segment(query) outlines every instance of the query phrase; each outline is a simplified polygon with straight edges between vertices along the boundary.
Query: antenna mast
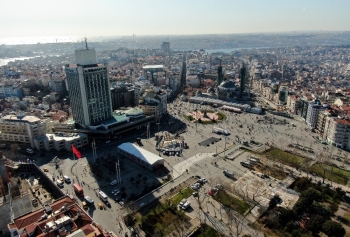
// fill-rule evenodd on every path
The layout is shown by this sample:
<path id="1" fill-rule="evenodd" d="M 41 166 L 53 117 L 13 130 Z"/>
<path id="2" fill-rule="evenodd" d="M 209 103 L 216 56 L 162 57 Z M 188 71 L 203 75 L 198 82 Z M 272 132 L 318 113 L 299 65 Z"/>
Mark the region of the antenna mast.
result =
<path id="1" fill-rule="evenodd" d="M 85 36 L 85 42 L 86 50 L 88 50 L 87 39 Z"/>

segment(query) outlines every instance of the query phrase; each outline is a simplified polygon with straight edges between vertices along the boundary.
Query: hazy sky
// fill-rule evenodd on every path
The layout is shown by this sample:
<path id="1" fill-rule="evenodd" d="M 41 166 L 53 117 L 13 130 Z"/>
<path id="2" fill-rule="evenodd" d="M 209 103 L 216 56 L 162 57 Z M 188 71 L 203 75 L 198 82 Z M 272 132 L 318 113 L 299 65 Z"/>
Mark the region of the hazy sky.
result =
<path id="1" fill-rule="evenodd" d="M 350 0 L 214 0 L 86 0 L 1 0 L 0 27 L 0 38 L 24 37 L 63 36 L 93 37 L 121 35 L 162 35 L 185 34 L 209 34 L 232 33 L 263 32 L 298 31 L 312 30 L 337 31 L 350 30 Z"/>

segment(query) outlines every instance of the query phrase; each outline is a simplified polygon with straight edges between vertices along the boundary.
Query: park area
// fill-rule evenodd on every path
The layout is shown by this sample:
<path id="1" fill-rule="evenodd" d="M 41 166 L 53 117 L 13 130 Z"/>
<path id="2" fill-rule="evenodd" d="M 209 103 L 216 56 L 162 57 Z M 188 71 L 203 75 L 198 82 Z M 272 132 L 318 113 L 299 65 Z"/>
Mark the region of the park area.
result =
<path id="1" fill-rule="evenodd" d="M 318 176 L 322 178 L 327 179 L 332 182 L 344 185 L 347 185 L 350 179 L 350 171 L 337 167 L 335 164 L 326 162 L 318 162 L 311 165 L 310 159 L 293 154 L 280 150 L 276 148 L 273 148 L 260 155 L 272 161 L 281 163 L 298 169 L 300 168 L 305 171 L 313 175 Z M 263 173 L 269 174 L 269 175 L 279 179 L 283 179 L 287 176 L 284 171 L 275 167 L 265 165 L 261 165 L 254 168 L 258 170 Z"/>
<path id="2" fill-rule="evenodd" d="M 141 229 L 146 233 L 146 236 L 166 236 L 174 231 L 183 232 L 184 229 L 188 229 L 191 224 L 189 221 L 190 218 L 187 216 L 174 205 L 170 204 L 160 204 L 150 211 L 149 211 L 147 215 L 142 216 L 138 214 L 135 219 L 137 220 L 136 222 L 140 224 Z"/>
<path id="3" fill-rule="evenodd" d="M 190 236 L 193 237 L 219 237 L 224 236 L 221 234 L 217 231 L 211 227 L 205 224 L 203 224 Z"/>
<path id="4" fill-rule="evenodd" d="M 241 214 L 244 214 L 250 207 L 248 204 L 238 198 L 235 197 L 229 194 L 225 191 L 221 189 L 212 197 L 215 199 L 215 200 L 232 209 L 236 211 Z"/>
<path id="5" fill-rule="evenodd" d="M 309 159 L 304 157 L 299 156 L 276 148 L 272 148 L 262 154 L 263 155 L 265 155 L 265 157 L 273 161 L 278 162 L 298 169 L 302 167 L 302 165 L 309 161 Z"/>
<path id="6" fill-rule="evenodd" d="M 316 163 L 310 167 L 310 171 L 309 172 L 320 177 L 324 178 L 336 183 L 344 185 L 347 185 L 348 182 L 350 177 L 350 172 L 346 170 L 339 168 L 334 165 L 324 164 L 320 163 Z"/>
<path id="7" fill-rule="evenodd" d="M 173 205 L 178 205 L 182 199 L 185 199 L 191 196 L 194 191 L 190 188 L 186 188 L 186 189 L 180 191 L 180 192 L 170 199 L 171 203 L 175 204 Z"/>

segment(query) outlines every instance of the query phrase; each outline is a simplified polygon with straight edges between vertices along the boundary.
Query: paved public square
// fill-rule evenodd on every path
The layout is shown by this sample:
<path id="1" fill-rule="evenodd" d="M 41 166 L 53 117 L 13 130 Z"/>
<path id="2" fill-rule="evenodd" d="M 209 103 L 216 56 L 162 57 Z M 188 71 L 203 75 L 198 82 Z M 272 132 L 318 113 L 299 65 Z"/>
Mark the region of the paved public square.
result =
<path id="1" fill-rule="evenodd" d="M 253 140 L 261 145 L 250 145 L 249 149 L 264 150 L 267 144 L 279 147 L 285 147 L 292 143 L 297 143 L 304 146 L 311 147 L 317 153 L 332 148 L 316 142 L 314 135 L 305 124 L 296 120 L 270 115 L 260 115 L 243 113 L 239 114 L 222 111 L 227 117 L 225 121 L 213 125 L 195 124 L 185 119 L 184 115 L 195 109 L 219 110 L 203 105 L 196 105 L 177 100 L 167 106 L 171 117 L 161 120 L 158 128 L 157 124 L 151 125 L 151 136 L 148 140 L 145 135 L 146 127 L 118 140 L 112 140 L 108 145 L 102 141 L 97 144 L 97 162 L 101 162 L 102 157 L 112 156 L 114 160 L 119 159 L 123 164 L 121 171 L 122 183 L 112 186 L 109 180 L 115 179 L 115 173 L 109 173 L 107 167 L 103 167 L 103 178 L 98 177 L 89 170 L 88 160 L 93 161 L 92 150 L 88 148 L 81 151 L 85 158 L 75 161 L 70 153 L 60 157 L 60 168 L 64 174 L 69 175 L 74 182 L 79 182 L 83 187 L 85 194 L 93 198 L 96 207 L 88 210 L 89 214 L 106 229 L 111 230 L 120 235 L 127 231 L 125 226 L 121 222 L 121 218 L 125 212 L 124 208 L 113 199 L 119 197 L 109 193 L 113 190 L 119 190 L 124 186 L 126 194 L 125 201 L 139 194 L 146 184 L 148 186 L 162 182 L 163 178 L 169 174 L 175 179 L 156 191 L 137 201 L 136 206 L 142 203 L 148 203 L 161 196 L 196 174 L 209 180 L 224 179 L 228 182 L 234 182 L 224 176 L 223 170 L 228 170 L 234 173 L 236 180 L 247 173 L 247 169 L 240 165 L 240 162 L 248 158 L 250 153 L 239 151 L 243 141 L 249 141 Z M 135 142 L 137 137 L 141 138 L 143 148 L 164 158 L 166 169 L 160 173 L 147 170 L 127 158 L 119 156 L 116 151 L 117 146 L 124 142 Z M 184 149 L 180 156 L 176 155 L 168 156 L 157 150 L 157 142 L 153 135 L 158 134 L 164 135 L 168 131 L 176 132 L 181 131 L 180 137 L 190 148 Z M 110 198 L 111 208 L 101 210 L 97 208 L 97 204 L 100 200 L 97 196 L 98 189 L 104 191 Z M 54 164 L 49 163 L 50 157 L 42 158 L 36 157 L 37 163 L 43 168 L 49 168 L 49 176 L 57 176 L 58 172 Z M 213 126 L 218 126 L 230 131 L 230 135 L 219 135 L 212 132 Z M 217 142 L 211 143 L 204 147 L 200 143 L 212 137 L 217 138 Z M 66 194 L 75 194 L 71 186 L 66 184 L 63 189 Z M 136 179 L 141 174 L 142 178 L 137 186 L 130 178 Z M 270 118 L 266 122 L 262 122 L 266 117 Z M 290 126 L 293 122 L 297 127 Z M 312 155 L 317 160 L 316 155 Z M 226 155 L 227 159 L 223 159 Z"/>

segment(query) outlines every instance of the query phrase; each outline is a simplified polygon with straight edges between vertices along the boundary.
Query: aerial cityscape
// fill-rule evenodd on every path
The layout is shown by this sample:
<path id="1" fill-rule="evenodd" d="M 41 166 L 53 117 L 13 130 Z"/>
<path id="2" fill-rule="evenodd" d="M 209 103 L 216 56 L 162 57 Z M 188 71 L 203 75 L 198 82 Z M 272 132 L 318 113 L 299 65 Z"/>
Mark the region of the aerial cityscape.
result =
<path id="1" fill-rule="evenodd" d="M 229 236 L 242 237 L 302 237 L 313 236 L 350 237 L 350 55 L 349 2 L 319 3 L 297 1 L 283 5 L 273 0 L 262 3 L 250 0 L 246 4 L 221 0 L 216 3 L 204 0 L 200 5 L 179 1 L 175 2 L 151 1 L 147 4 L 137 1 L 128 4 L 122 3 L 84 1 L 51 3 L 35 0 L 19 7 L 16 16 L 6 10 L 0 18 L 7 22 L 0 37 L 0 237 L 122 237 L 126 236 L 211 237 Z M 14 1 L 5 4 L 8 10 L 17 7 Z M 30 17 L 23 16 L 28 9 L 33 9 Z"/>

